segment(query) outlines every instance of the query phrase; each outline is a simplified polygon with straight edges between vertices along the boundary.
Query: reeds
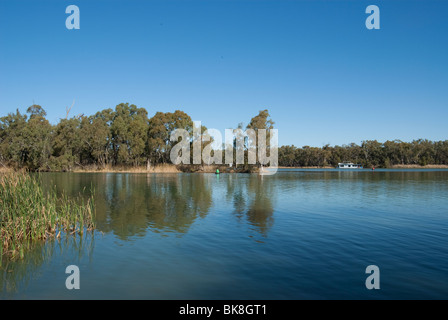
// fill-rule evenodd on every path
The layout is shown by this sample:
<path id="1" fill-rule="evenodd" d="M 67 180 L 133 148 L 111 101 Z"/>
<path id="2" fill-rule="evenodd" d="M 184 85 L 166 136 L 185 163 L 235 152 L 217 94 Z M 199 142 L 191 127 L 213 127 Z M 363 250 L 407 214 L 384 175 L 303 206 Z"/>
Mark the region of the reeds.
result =
<path id="1" fill-rule="evenodd" d="M 62 233 L 70 235 L 91 231 L 95 228 L 93 216 L 94 209 L 93 196 L 86 201 L 80 198 L 78 202 L 63 195 L 58 197 L 55 190 L 48 190 L 44 191 L 37 180 L 25 172 L 7 172 L 0 175 L 0 266 L 2 257 L 6 256 L 10 258 L 23 257 L 27 249 L 36 241 L 41 241 L 50 238 L 60 238 Z"/>
<path id="2" fill-rule="evenodd" d="M 159 164 L 150 167 L 142 166 L 134 167 L 136 166 L 116 166 L 108 165 L 101 167 L 94 165 L 79 167 L 74 169 L 73 172 L 86 172 L 117 173 L 179 173 L 182 171 L 176 165 L 172 164 Z"/>

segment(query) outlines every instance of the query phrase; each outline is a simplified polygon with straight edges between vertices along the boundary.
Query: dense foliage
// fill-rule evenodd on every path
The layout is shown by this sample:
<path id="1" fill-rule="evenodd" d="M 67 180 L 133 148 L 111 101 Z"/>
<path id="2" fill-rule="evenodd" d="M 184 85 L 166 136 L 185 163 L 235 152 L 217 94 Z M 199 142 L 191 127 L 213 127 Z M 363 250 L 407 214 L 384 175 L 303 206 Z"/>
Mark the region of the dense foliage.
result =
<path id="1" fill-rule="evenodd" d="M 55 125 L 50 124 L 46 117 L 46 111 L 39 105 L 33 105 L 27 109 L 27 114 L 21 114 L 18 110 L 0 118 L 0 166 L 20 168 L 24 168 L 33 171 L 70 171 L 78 167 L 94 166 L 98 168 L 121 166 L 128 167 L 151 166 L 170 162 L 170 149 L 177 143 L 170 140 L 170 134 L 174 129 L 181 128 L 188 131 L 193 139 L 194 124 L 190 116 L 185 112 L 178 110 L 174 112 L 157 112 L 152 118 L 148 118 L 147 110 L 128 103 L 121 103 L 113 109 L 105 109 L 90 116 L 81 115 L 75 117 L 62 119 Z M 247 128 L 255 129 L 267 129 L 272 128 L 272 121 L 267 110 L 262 110 L 259 114 L 252 118 Z M 200 145 L 202 149 L 214 140 L 210 139 Z M 207 128 L 203 125 L 200 132 L 204 134 Z"/>
<path id="2" fill-rule="evenodd" d="M 294 166 L 298 167 L 311 166 L 336 166 L 339 162 L 348 161 L 361 164 L 365 167 L 390 167 L 396 165 L 448 165 L 448 140 L 435 142 L 424 139 L 420 139 L 409 142 L 404 142 L 399 140 L 389 141 L 382 143 L 375 140 L 370 140 L 364 141 L 359 145 L 352 143 L 348 145 L 338 146 L 332 146 L 326 145 L 320 148 L 307 146 L 300 148 L 293 146 L 281 146 L 278 153 L 280 166 Z"/>
<path id="3" fill-rule="evenodd" d="M 60 238 L 61 233 L 82 235 L 86 231 L 91 231 L 95 228 L 94 217 L 93 195 L 88 199 L 87 203 L 64 196 L 58 196 L 56 190 L 44 190 L 38 181 L 28 173 L 12 171 L 0 174 L 0 269 L 2 265 L 2 256 L 13 257 L 19 256 L 23 259 L 25 250 L 31 247 L 32 243 L 37 240 L 45 240 L 51 238 Z"/>
<path id="4" fill-rule="evenodd" d="M 179 110 L 172 112 L 157 112 L 152 118 L 148 118 L 148 112 L 144 109 L 128 103 L 121 103 L 113 109 L 105 109 L 90 116 L 80 116 L 62 119 L 55 125 L 50 124 L 46 117 L 46 111 L 39 105 L 31 105 L 25 115 L 17 111 L 0 118 L 0 166 L 23 168 L 33 171 L 69 171 L 76 167 L 95 166 L 99 168 L 107 166 L 147 167 L 170 162 L 170 150 L 176 142 L 170 141 L 170 133 L 177 128 L 184 128 L 193 136 L 194 123 L 188 114 Z M 281 146 L 278 151 L 278 166 L 317 167 L 334 166 L 343 161 L 351 161 L 365 166 L 390 167 L 394 165 L 448 165 L 448 141 L 430 141 L 421 139 L 410 142 L 404 142 L 399 140 L 380 142 L 373 140 L 364 141 L 359 145 L 352 143 L 348 145 L 336 146 L 311 147 Z M 257 130 L 274 128 L 268 110 L 262 110 L 250 120 L 246 128 Z M 207 128 L 203 125 L 200 132 L 204 133 Z M 238 128 L 243 129 L 243 124 L 239 123 Z M 202 149 L 208 144 L 203 142 Z"/>

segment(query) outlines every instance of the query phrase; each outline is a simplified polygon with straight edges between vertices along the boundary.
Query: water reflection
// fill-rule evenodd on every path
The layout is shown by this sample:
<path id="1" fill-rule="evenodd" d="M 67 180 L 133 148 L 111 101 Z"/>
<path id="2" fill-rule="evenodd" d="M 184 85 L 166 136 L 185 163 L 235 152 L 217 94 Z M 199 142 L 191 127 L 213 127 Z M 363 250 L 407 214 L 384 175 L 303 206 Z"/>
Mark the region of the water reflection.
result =
<path id="1" fill-rule="evenodd" d="M 4 298 L 13 297 L 18 293 L 24 291 L 32 281 L 38 279 L 41 275 L 41 270 L 44 265 L 49 265 L 55 256 L 60 257 L 57 259 L 65 259 L 71 263 L 77 264 L 82 260 L 86 259 L 91 262 L 93 255 L 95 243 L 95 233 L 85 233 L 82 237 L 76 236 L 63 236 L 58 240 L 50 239 L 46 241 L 36 242 L 26 252 L 23 259 L 11 260 L 4 258 L 0 266 L 0 297 Z"/>
<path id="2" fill-rule="evenodd" d="M 245 179 L 233 178 L 231 175 L 227 182 L 227 192 L 226 197 L 227 201 L 231 201 L 233 206 L 233 213 L 240 222 L 247 221 L 256 230 L 262 235 L 266 236 L 274 221 L 273 215 L 274 211 L 274 203 L 276 196 L 275 184 L 271 183 L 274 177 L 266 177 L 255 175 L 251 175 Z"/>
<path id="3" fill-rule="evenodd" d="M 149 225 L 153 229 L 164 231 L 175 231 L 179 233 L 186 233 L 190 227 L 198 217 L 205 218 L 209 211 L 212 204 L 212 188 L 209 181 L 202 175 L 189 174 L 184 176 L 175 175 L 170 177 L 153 175 L 147 177 L 147 186 L 145 194 L 145 207 L 143 211 Z"/>
<path id="4" fill-rule="evenodd" d="M 203 175 L 189 175 L 167 174 L 160 175 L 150 174 L 146 175 L 136 174 L 105 174 L 105 182 L 95 181 L 98 186 L 96 201 L 97 209 L 97 220 L 99 229 L 105 232 L 112 232 L 122 239 L 135 236 L 143 236 L 149 229 L 156 232 L 175 232 L 181 234 L 185 233 L 198 217 L 203 218 L 207 215 L 212 204 L 212 189 Z M 102 183 L 104 192 L 100 191 Z"/>
<path id="5" fill-rule="evenodd" d="M 187 233 L 196 220 L 206 218 L 214 204 L 213 190 L 223 183 L 226 187 L 225 201 L 233 203 L 234 214 L 239 221 L 250 224 L 265 237 L 273 222 L 275 185 L 266 181 L 268 177 L 261 177 L 257 175 L 239 175 L 231 174 L 219 176 L 207 174 L 129 174 L 111 173 L 109 174 L 47 174 L 42 176 L 42 183 L 50 185 L 55 185 L 58 190 L 64 190 L 68 195 L 77 196 L 81 193 L 88 197 L 88 191 L 93 188 L 95 193 L 96 219 L 98 230 L 107 233 L 112 232 L 118 237 L 124 240 L 136 236 L 144 236 L 148 231 L 163 233 L 173 233 L 180 235 Z M 214 199 L 221 205 L 224 199 Z"/>
<path id="6" fill-rule="evenodd" d="M 242 297 L 281 298 L 312 297 L 321 289 L 332 297 L 370 297 L 363 287 L 348 280 L 339 271 L 352 275 L 363 269 L 363 263 L 382 262 L 397 271 L 410 266 L 408 273 L 418 277 L 420 273 L 411 273 L 413 266 L 421 266 L 430 279 L 441 279 L 443 262 L 447 260 L 443 245 L 446 241 L 448 172 L 371 171 L 349 172 L 318 170 L 279 172 L 271 177 L 252 174 L 161 174 L 48 173 L 41 176 L 43 185 L 53 185 L 70 196 L 89 195 L 91 188 L 95 190 L 96 220 L 98 231 L 107 234 L 98 241 L 93 257 L 94 239 L 65 239 L 38 245 L 25 255 L 25 260 L 4 265 L 0 272 L 0 291 L 3 295 L 40 297 L 47 289 L 58 297 L 67 293 L 63 286 L 65 273 L 54 279 L 68 264 L 87 259 L 89 266 L 83 276 L 92 287 L 80 290 L 83 297 L 128 297 L 188 297 L 213 298 Z M 400 297 L 396 290 L 406 291 L 407 281 L 396 281 L 395 292 L 391 296 Z M 434 285 L 436 298 L 447 290 Z M 32 288 L 24 290 L 29 282 Z"/>
<path id="7" fill-rule="evenodd" d="M 143 236 L 149 231 L 180 236 L 187 233 L 195 222 L 206 217 L 214 207 L 229 211 L 241 224 L 246 224 L 263 236 L 267 236 L 274 223 L 274 214 L 279 196 L 295 203 L 299 206 L 331 200 L 332 205 L 344 205 L 358 201 L 362 205 L 391 198 L 399 204 L 403 191 L 417 193 L 421 190 L 435 192 L 442 187 L 446 187 L 446 172 L 418 171 L 372 171 L 368 170 L 352 172 L 325 170 L 308 171 L 280 172 L 272 176 L 262 176 L 251 174 L 222 174 L 218 176 L 211 174 L 131 174 L 125 173 L 95 174 L 89 173 L 83 174 L 51 173 L 42 175 L 42 183 L 55 186 L 73 196 L 83 193 L 87 196 L 92 187 L 95 191 L 96 218 L 98 230 L 107 233 L 111 232 L 121 239 Z"/>

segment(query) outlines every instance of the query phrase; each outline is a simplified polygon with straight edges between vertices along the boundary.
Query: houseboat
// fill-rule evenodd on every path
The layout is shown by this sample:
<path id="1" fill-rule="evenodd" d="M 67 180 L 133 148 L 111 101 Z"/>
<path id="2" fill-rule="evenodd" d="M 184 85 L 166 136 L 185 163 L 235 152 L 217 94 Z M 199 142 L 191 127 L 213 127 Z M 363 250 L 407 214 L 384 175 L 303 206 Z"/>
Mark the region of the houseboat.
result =
<path id="1" fill-rule="evenodd" d="M 361 169 L 364 167 L 360 164 L 355 164 L 351 162 L 341 162 L 343 163 L 338 163 L 338 166 L 335 168 L 342 169 Z"/>

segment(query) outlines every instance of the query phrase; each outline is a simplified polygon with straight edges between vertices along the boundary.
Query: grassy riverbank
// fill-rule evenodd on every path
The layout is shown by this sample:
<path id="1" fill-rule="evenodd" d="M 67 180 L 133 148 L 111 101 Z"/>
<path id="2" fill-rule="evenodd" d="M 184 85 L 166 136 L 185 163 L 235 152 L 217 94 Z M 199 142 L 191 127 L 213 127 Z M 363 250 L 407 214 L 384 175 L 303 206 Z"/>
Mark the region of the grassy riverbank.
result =
<path id="1" fill-rule="evenodd" d="M 156 166 L 152 166 L 148 168 L 145 166 L 113 166 L 109 165 L 105 166 L 97 166 L 93 165 L 81 167 L 77 167 L 72 170 L 72 172 L 89 172 L 108 173 L 112 172 L 127 173 L 177 173 L 182 172 L 178 167 L 172 164 L 161 164 Z"/>
<path id="2" fill-rule="evenodd" d="M 0 175 L 0 266 L 3 257 L 14 258 L 23 257 L 27 249 L 36 241 L 44 241 L 50 238 L 60 238 L 62 233 L 73 235 L 93 230 L 95 226 L 93 217 L 94 209 L 93 197 L 80 203 L 74 199 L 70 199 L 65 196 L 58 197 L 55 190 L 43 190 L 36 178 L 32 177 L 28 173 L 9 171 L 4 169 Z"/>
<path id="3" fill-rule="evenodd" d="M 66 172 L 89 173 L 184 173 L 214 173 L 218 168 L 221 173 L 249 173 L 258 172 L 259 168 L 256 166 L 237 166 L 239 167 L 224 165 L 183 165 L 161 164 L 156 166 L 152 166 L 148 168 L 145 166 L 113 166 L 109 165 L 105 166 L 98 166 L 94 165 L 74 167 L 71 171 L 63 171 Z M 422 166 L 415 164 L 413 165 L 393 165 L 387 168 L 392 169 L 448 169 L 448 165 L 434 165 L 430 164 Z M 277 169 L 334 169 L 334 166 L 278 166 Z M 11 172 L 15 170 L 7 167 L 0 167 L 0 173 Z M 380 166 L 376 168 L 384 168 Z M 365 167 L 365 169 L 369 169 L 369 167 Z"/>
<path id="4" fill-rule="evenodd" d="M 183 165 L 163 164 L 149 167 L 143 166 L 136 167 L 134 166 L 107 166 L 101 167 L 93 166 L 77 167 L 71 172 L 87 172 L 110 173 L 214 173 L 218 168 L 221 173 L 244 173 L 257 172 L 258 168 L 254 166 L 248 166 L 230 167 L 227 165 Z"/>

